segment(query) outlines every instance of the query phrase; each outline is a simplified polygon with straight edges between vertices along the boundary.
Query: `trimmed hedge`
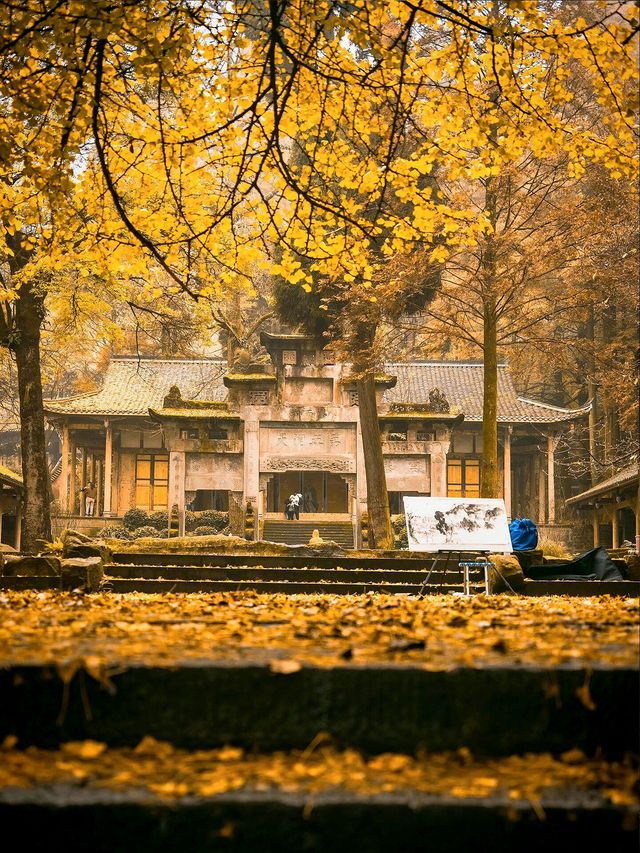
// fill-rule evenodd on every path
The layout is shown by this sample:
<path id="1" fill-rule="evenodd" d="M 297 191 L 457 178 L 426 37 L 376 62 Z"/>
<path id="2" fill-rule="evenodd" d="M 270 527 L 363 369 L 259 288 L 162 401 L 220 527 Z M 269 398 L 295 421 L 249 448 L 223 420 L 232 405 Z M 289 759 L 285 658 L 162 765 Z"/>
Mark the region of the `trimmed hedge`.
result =
<path id="1" fill-rule="evenodd" d="M 145 510 L 135 507 L 126 511 L 123 516 L 123 524 L 126 529 L 132 531 L 136 530 L 141 527 L 150 524 L 150 519 L 149 515 Z"/>
<path id="2" fill-rule="evenodd" d="M 196 527 L 192 534 L 195 536 L 208 536 L 215 535 L 219 532 L 216 528 L 209 526 L 204 525 Z"/>
<path id="3" fill-rule="evenodd" d="M 159 531 L 154 527 L 150 525 L 145 525 L 147 526 L 142 526 L 134 530 L 131 535 L 133 539 L 138 539 L 143 537 L 162 538 Z M 165 534 L 166 537 L 166 531 Z"/>
<path id="4" fill-rule="evenodd" d="M 168 512 L 160 509 L 159 511 L 155 511 L 149 515 L 148 523 L 159 531 L 166 531 L 168 527 Z"/>

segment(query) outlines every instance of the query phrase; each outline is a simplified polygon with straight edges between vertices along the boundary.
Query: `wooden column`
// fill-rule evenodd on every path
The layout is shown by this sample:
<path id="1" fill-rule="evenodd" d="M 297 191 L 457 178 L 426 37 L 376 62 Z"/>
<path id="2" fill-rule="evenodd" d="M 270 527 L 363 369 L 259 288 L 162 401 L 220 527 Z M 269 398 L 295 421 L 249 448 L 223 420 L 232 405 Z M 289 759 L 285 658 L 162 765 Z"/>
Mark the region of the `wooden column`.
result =
<path id="1" fill-rule="evenodd" d="M 106 516 L 111 516 L 111 501 L 112 479 L 113 443 L 113 436 L 112 425 L 110 421 L 105 420 L 105 449 L 104 472 L 104 497 L 102 514 Z"/>
<path id="2" fill-rule="evenodd" d="M 81 450 L 80 473 L 80 485 L 82 490 L 87 484 L 87 453 L 86 448 L 82 447 Z M 79 514 L 84 517 L 85 514 L 85 504 L 84 493 L 82 493 L 79 508 Z"/>
<path id="3" fill-rule="evenodd" d="M 506 511 L 508 519 L 511 519 L 512 513 L 512 488 L 511 465 L 511 438 L 513 429 L 510 425 L 505 428 L 504 436 L 503 457 L 503 491 Z"/>
<path id="4" fill-rule="evenodd" d="M 635 518 L 635 545 L 636 553 L 640 555 L 640 489 L 639 487 L 636 499 Z"/>
<path id="5" fill-rule="evenodd" d="M 546 478 L 542 459 L 543 459 L 542 455 L 539 455 L 538 462 L 538 523 L 544 524 L 546 520 L 546 512 L 545 489 Z"/>
<path id="6" fill-rule="evenodd" d="M 61 509 L 63 513 L 70 513 L 69 502 L 69 456 L 70 448 L 68 423 L 64 422 L 62 429 L 62 442 L 60 479 L 61 483 L 60 500 Z"/>
<path id="7" fill-rule="evenodd" d="M 549 524 L 555 524 L 555 465 L 554 456 L 557 443 L 557 438 L 553 435 L 549 435 L 547 439 L 547 504 L 548 518 L 547 520 Z"/>
<path id="8" fill-rule="evenodd" d="M 74 441 L 70 441 L 70 474 L 69 479 L 70 483 L 69 488 L 69 502 L 71 514 L 75 514 L 75 504 L 77 492 L 77 449 Z"/>
<path id="9" fill-rule="evenodd" d="M 21 530 L 22 520 L 22 500 L 18 499 L 16 506 L 15 535 L 15 547 L 18 552 L 21 548 L 22 528 Z"/>
<path id="10" fill-rule="evenodd" d="M 599 529 L 599 525 L 598 512 L 595 508 L 593 511 L 593 518 L 592 522 L 593 526 L 593 542 L 594 548 L 599 546 L 600 542 Z"/>
<path id="11" fill-rule="evenodd" d="M 612 548 L 614 549 L 618 548 L 620 543 L 619 530 L 619 511 L 615 505 L 614 506 L 611 517 L 612 531 Z"/>

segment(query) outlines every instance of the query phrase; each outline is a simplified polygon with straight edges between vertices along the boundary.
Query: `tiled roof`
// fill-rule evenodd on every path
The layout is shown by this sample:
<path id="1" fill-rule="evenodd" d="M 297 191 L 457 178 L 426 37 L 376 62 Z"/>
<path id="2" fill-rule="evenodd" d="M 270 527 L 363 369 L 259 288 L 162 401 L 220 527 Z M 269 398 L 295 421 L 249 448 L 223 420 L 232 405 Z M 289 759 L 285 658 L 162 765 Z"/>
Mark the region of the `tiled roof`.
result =
<path id="1" fill-rule="evenodd" d="M 97 392 L 59 400 L 45 400 L 45 412 L 53 414 L 98 415 L 134 415 L 147 416 L 149 408 L 160 409 L 171 386 L 175 385 L 180 389 L 183 399 L 198 399 L 220 402 L 226 400 L 227 390 L 222 383 L 222 377 L 226 368 L 226 362 L 217 360 L 155 359 L 131 357 L 114 357 L 110 362 L 105 375 L 103 387 Z"/>
<path id="2" fill-rule="evenodd" d="M 566 500 L 565 504 L 579 503 L 588 499 L 605 493 L 634 483 L 640 485 L 640 467 L 638 461 L 613 475 L 585 491 Z"/>
<path id="3" fill-rule="evenodd" d="M 386 391 L 383 399 L 389 403 L 429 403 L 429 391 L 435 388 L 443 391 L 452 409 L 463 411 L 466 422 L 481 422 L 483 405 L 483 363 L 465 362 L 411 362 L 407 363 L 385 363 L 385 371 L 398 377 L 396 386 Z M 554 406 L 518 396 L 509 369 L 504 363 L 498 366 L 498 421 L 502 423 L 556 423 L 570 420 L 589 411 L 590 405 L 574 410 Z"/>
<path id="4" fill-rule="evenodd" d="M 165 396 L 173 384 L 179 388 L 183 399 L 206 400 L 219 403 L 227 399 L 227 390 L 222 382 L 227 362 L 218 360 L 154 359 L 130 357 L 113 357 L 106 372 L 102 389 L 97 392 L 64 399 L 45 401 L 45 410 L 50 414 L 97 415 L 147 415 L 150 408 L 162 409 Z M 412 362 L 408 363 L 388 363 L 383 366 L 386 373 L 397 377 L 397 384 L 384 392 L 384 400 L 389 403 L 428 403 L 430 390 L 437 388 L 444 392 L 453 411 L 463 411 L 466 421 L 482 421 L 483 368 L 481 363 L 455 362 Z M 498 420 L 503 423 L 556 423 L 570 420 L 588 411 L 589 406 L 574 411 L 518 397 L 507 367 L 502 364 L 498 370 Z"/>
<path id="5" fill-rule="evenodd" d="M 2 465 L 0 465 L 0 481 L 13 486 L 23 487 L 23 479 L 21 475 Z"/>

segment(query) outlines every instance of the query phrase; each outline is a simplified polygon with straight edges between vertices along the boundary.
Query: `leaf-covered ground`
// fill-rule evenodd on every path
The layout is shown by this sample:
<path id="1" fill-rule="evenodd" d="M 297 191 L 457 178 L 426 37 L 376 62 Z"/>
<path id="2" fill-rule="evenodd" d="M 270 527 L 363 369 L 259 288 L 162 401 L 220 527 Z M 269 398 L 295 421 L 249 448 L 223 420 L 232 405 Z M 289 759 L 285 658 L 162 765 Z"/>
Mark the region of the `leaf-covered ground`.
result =
<path id="1" fill-rule="evenodd" d="M 605 596 L 589 598 L 433 595 L 421 600 L 396 595 L 370 594 L 356 596 L 259 594 L 250 592 L 198 594 L 91 594 L 25 591 L 0 592 L 0 666 L 80 661 L 87 669 L 140 664 L 166 667 L 180 661 L 229 660 L 268 660 L 276 670 L 293 672 L 304 663 L 326 666 L 375 662 L 408 664 L 435 670 L 454 667 L 515 664 L 524 666 L 591 665 L 638 667 L 638 599 Z"/>
<path id="2" fill-rule="evenodd" d="M 579 750 L 572 750 L 557 758 L 544 754 L 508 757 L 501 759 L 476 759 L 466 750 L 413 757 L 389 752 L 369 758 L 354 750 L 337 750 L 325 744 L 311 744 L 307 750 L 252 755 L 232 746 L 214 750 L 185 751 L 147 737 L 135 749 L 114 749 L 95 741 L 69 742 L 56 751 L 32 748 L 22 751 L 14 749 L 8 738 L 0 755 L 0 788 L 63 785 L 115 790 L 135 788 L 164 799 L 173 799 L 188 796 L 210 796 L 240 790 L 316 795 L 333 791 L 372 795 L 409 790 L 426 794 L 462 798 L 496 797 L 514 802 L 528 801 L 543 818 L 541 802 L 545 796 L 598 795 L 606 802 L 632 808 L 637 805 L 637 775 L 631 759 L 611 763 L 586 758 Z"/>

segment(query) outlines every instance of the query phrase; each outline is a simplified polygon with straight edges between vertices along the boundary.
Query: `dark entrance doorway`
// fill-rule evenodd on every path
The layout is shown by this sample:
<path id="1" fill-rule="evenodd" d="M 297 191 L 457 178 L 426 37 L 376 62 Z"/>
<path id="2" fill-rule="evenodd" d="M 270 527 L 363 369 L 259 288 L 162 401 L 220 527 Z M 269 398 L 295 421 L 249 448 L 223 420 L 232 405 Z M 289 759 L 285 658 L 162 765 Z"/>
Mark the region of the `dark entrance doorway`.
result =
<path id="1" fill-rule="evenodd" d="M 283 513 L 285 502 L 292 493 L 299 493 L 303 495 L 303 503 L 301 509 L 302 513 L 348 513 L 348 485 L 339 475 L 327 472 L 306 471 L 302 472 L 293 471 L 274 475 L 267 485 L 267 512 Z"/>

